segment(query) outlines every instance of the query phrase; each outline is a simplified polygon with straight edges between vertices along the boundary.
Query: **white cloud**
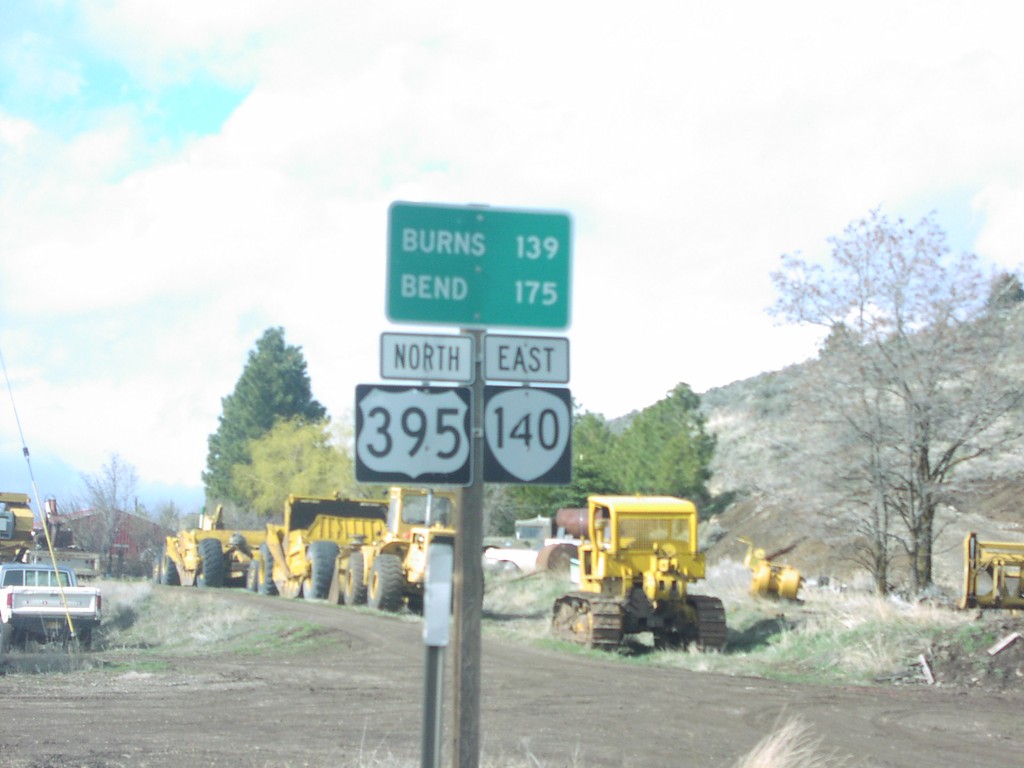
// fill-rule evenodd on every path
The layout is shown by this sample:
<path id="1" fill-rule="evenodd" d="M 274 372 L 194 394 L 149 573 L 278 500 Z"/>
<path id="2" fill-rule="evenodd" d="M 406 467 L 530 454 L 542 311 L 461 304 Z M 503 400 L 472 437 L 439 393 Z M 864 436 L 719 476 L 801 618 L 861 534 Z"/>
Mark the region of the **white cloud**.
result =
<path id="1" fill-rule="evenodd" d="M 252 90 L 221 130 L 181 149 L 145 147 L 130 103 L 106 115 L 90 132 L 66 143 L 16 118 L 0 116 L 2 285 L 5 351 L 56 448 L 94 467 L 115 449 L 147 479 L 198 483 L 209 432 L 255 341 L 266 327 L 279 324 L 305 352 L 316 395 L 338 417 L 351 408 L 355 383 L 377 379 L 378 334 L 388 327 L 384 315 L 386 210 L 393 199 L 553 208 L 571 211 L 576 228 L 571 387 L 584 406 L 612 417 L 649 404 L 683 380 L 699 391 L 803 359 L 816 349 L 814 333 L 776 328 L 762 310 L 772 301 L 770 274 L 782 252 L 825 253 L 825 238 L 882 202 L 888 213 L 950 199 L 972 200 L 980 219 L 976 249 L 1007 268 L 1020 263 L 1024 100 L 1017 87 L 1024 74 L 1006 4 L 882 4 L 845 8 L 799 3 L 716 6 L 665 3 L 628 11 L 599 4 L 531 2 L 501 9 L 478 4 L 188 3 L 170 6 L 123 2 L 85 5 L 90 35 L 154 86 L 205 74 Z M 73 334 L 74 348 L 61 344 L 61 327 L 103 329 L 106 339 Z M 86 365 L 90 355 L 111 367 L 100 373 Z M 37 361 L 40 346 L 55 350 Z"/>

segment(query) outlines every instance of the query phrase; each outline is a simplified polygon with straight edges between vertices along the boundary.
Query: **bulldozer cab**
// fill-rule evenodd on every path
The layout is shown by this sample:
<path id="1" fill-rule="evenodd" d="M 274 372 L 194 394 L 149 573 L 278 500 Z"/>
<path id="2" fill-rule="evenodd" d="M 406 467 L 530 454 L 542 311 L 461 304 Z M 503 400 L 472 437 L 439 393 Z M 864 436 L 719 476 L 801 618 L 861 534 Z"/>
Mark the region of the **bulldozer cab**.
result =
<path id="1" fill-rule="evenodd" d="M 452 526 L 454 500 L 451 494 L 435 492 L 431 490 L 399 488 L 395 487 L 390 490 L 388 517 L 388 530 L 394 535 L 401 535 L 416 527 L 437 527 L 448 528 Z"/>
<path id="2" fill-rule="evenodd" d="M 589 509 L 589 524 L 592 540 L 602 550 L 614 555 L 619 555 L 626 551 L 646 554 L 670 548 L 678 552 L 696 553 L 697 536 L 697 513 L 693 503 L 684 500 L 667 497 L 591 497 Z"/>
<path id="3" fill-rule="evenodd" d="M 697 511 L 692 502 L 672 497 L 595 496 L 588 499 L 588 519 L 589 539 L 580 546 L 581 587 L 593 591 L 628 591 L 632 585 L 645 579 L 645 574 L 673 574 L 672 578 L 680 583 L 704 577 L 704 559 L 697 551 Z"/>

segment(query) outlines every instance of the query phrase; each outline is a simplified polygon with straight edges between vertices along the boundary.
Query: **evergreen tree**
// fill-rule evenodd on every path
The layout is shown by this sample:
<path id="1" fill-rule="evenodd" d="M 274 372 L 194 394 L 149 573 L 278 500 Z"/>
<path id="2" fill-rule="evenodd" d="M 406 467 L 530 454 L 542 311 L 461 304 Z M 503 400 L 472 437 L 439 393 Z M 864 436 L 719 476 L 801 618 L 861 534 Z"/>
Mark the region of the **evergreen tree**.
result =
<path id="1" fill-rule="evenodd" d="M 705 420 L 700 411 L 700 399 L 686 383 L 680 383 L 663 399 L 639 413 L 616 442 L 614 470 L 619 482 L 619 492 L 634 494 L 662 494 L 686 497 L 701 506 L 709 500 L 709 494 L 706 485 L 711 475 L 709 467 L 715 449 L 715 438 L 705 432 Z"/>
<path id="2" fill-rule="evenodd" d="M 202 475 L 208 501 L 229 501 L 243 505 L 247 500 L 245 494 L 238 493 L 232 482 L 234 467 L 251 463 L 250 442 L 267 434 L 280 419 L 296 419 L 306 422 L 318 421 L 326 417 L 326 409 L 313 398 L 305 361 L 300 347 L 285 344 L 283 327 L 267 329 L 249 354 L 247 362 L 232 394 L 222 399 L 222 413 L 218 420 L 218 430 L 208 437 L 207 469 Z"/>
<path id="3" fill-rule="evenodd" d="M 1024 289 L 1019 278 L 1016 274 L 1004 271 L 999 273 L 991 280 L 987 302 L 987 306 L 990 311 L 1001 311 L 1010 309 L 1024 302 Z"/>
<path id="4" fill-rule="evenodd" d="M 549 486 L 528 484 L 509 486 L 502 500 L 509 514 L 499 515 L 501 519 L 495 522 L 495 532 L 501 534 L 512 534 L 514 520 L 542 515 L 553 515 L 559 508 L 585 506 L 588 495 L 618 492 L 612 462 L 612 449 L 614 445 L 614 437 L 602 415 L 587 412 L 576 414 L 573 425 L 572 442 L 572 476 L 570 484 Z"/>

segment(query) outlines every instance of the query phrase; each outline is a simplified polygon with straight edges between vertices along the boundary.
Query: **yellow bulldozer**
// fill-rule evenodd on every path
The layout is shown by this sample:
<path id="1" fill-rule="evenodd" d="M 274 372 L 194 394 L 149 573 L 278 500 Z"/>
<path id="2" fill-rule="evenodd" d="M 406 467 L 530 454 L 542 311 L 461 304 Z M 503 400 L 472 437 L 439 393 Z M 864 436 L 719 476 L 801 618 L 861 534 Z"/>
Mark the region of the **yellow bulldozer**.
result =
<path id="1" fill-rule="evenodd" d="M 698 552 L 698 516 L 696 506 L 688 500 L 665 496 L 593 496 L 588 499 L 588 535 L 579 547 L 580 589 L 557 598 L 553 604 L 552 628 L 554 636 L 597 649 L 616 650 L 627 636 L 650 631 L 658 648 L 696 647 L 701 650 L 721 650 L 726 642 L 727 628 L 724 608 L 719 598 L 688 594 L 688 586 L 705 577 L 705 554 Z"/>
<path id="2" fill-rule="evenodd" d="M 200 513 L 199 528 L 182 530 L 175 535 L 166 537 L 164 551 L 154 562 L 153 581 L 169 586 L 230 587 L 245 586 L 250 563 L 264 533 L 258 530 L 227 530 L 223 521 L 223 506 L 219 504 L 213 514 Z"/>
<path id="3" fill-rule="evenodd" d="M 1024 543 L 987 541 L 979 540 L 976 533 L 972 532 L 966 535 L 964 543 L 964 591 L 958 605 L 962 609 L 972 608 L 995 609 L 1024 609 Z"/>
<path id="4" fill-rule="evenodd" d="M 386 529 L 380 537 L 366 540 L 362 545 L 341 553 L 339 575 L 345 604 L 354 605 L 365 603 L 376 610 L 395 612 L 405 605 L 414 611 L 422 610 L 428 548 L 435 541 L 454 542 L 455 532 L 453 527 L 454 495 L 430 490 L 393 487 L 389 492 Z"/>
<path id="5" fill-rule="evenodd" d="M 799 570 L 789 565 L 783 565 L 773 561 L 794 549 L 798 544 L 793 544 L 767 555 L 763 548 L 755 547 L 751 540 L 741 537 L 737 539 L 747 545 L 747 551 L 743 561 L 745 566 L 752 570 L 750 593 L 755 596 L 797 601 L 799 590 L 803 580 Z"/>
<path id="6" fill-rule="evenodd" d="M 282 524 L 268 524 L 261 543 L 251 565 L 247 585 L 250 590 L 269 595 L 279 594 L 288 598 L 324 599 L 340 602 L 339 556 L 368 542 L 378 541 L 384 537 L 387 517 L 387 502 L 383 500 L 310 497 L 291 495 L 286 500 Z"/>

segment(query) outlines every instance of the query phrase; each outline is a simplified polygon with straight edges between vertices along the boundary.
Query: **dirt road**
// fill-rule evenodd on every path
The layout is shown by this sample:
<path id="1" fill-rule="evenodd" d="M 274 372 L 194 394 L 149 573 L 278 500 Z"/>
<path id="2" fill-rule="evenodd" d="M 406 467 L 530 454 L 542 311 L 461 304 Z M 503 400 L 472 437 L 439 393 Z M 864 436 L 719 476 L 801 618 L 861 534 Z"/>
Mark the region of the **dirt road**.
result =
<path id="1" fill-rule="evenodd" d="M 194 658 L 171 657 L 123 667 L 52 674 L 12 674 L 0 679 L 0 764 L 14 768 L 111 768 L 115 766 L 419 766 L 425 654 L 418 622 L 323 604 L 270 599 L 238 591 L 226 591 L 217 598 L 230 602 L 258 601 L 259 610 L 317 627 L 316 641 L 303 654 L 217 654 Z M 849 766 L 994 768 L 1019 764 L 1024 745 L 1021 722 L 1024 694 L 992 694 L 936 687 L 826 688 L 647 667 L 502 641 L 485 633 L 481 723 L 482 765 L 729 767 L 788 717 L 799 717 L 822 742 L 822 751 L 847 758 Z M 112 665 L 131 658 L 131 651 L 106 650 L 95 655 Z M 450 743 L 446 738 L 443 763 L 450 763 Z"/>

